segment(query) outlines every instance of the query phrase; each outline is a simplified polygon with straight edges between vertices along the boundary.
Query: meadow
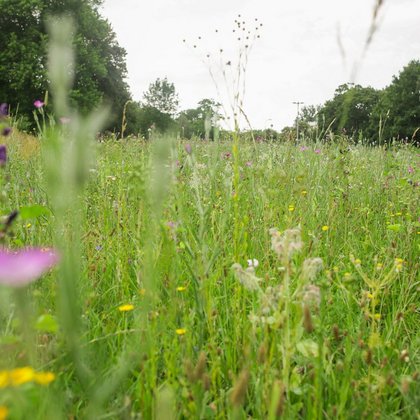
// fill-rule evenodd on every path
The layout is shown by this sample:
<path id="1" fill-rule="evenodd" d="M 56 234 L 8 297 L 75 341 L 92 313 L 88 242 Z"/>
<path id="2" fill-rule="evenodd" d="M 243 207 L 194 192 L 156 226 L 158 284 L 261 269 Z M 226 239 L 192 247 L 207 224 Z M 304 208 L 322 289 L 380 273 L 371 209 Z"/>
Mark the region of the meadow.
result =
<path id="1" fill-rule="evenodd" d="M 412 419 L 420 416 L 418 304 L 420 237 L 419 201 L 420 153 L 410 145 L 369 147 L 339 138 L 329 143 L 298 143 L 254 142 L 249 139 L 215 142 L 198 141 L 187 143 L 171 137 L 157 136 L 149 143 L 134 138 L 91 143 L 78 140 L 77 133 L 87 129 L 83 124 L 78 132 L 66 127 L 42 133 L 38 139 L 15 131 L 7 138 L 8 162 L 0 171 L 0 214 L 6 216 L 14 210 L 21 210 L 2 241 L 9 248 L 56 246 L 61 261 L 42 278 L 25 288 L 0 287 L 0 418 L 78 419 L 267 418 L 345 419 L 349 418 Z M 75 140 L 71 148 L 65 141 L 71 134 Z"/>

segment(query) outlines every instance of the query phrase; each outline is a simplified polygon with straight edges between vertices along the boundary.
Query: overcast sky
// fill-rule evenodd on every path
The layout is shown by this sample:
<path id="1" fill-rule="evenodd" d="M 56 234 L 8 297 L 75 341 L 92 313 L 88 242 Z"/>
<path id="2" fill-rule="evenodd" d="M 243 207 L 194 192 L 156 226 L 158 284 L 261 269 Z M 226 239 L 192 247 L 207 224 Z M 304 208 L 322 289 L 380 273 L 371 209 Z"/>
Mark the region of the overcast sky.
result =
<path id="1" fill-rule="evenodd" d="M 420 59 L 420 0 L 386 0 L 379 16 L 379 27 L 363 60 L 360 60 L 372 17 L 375 0 L 210 0 L 106 0 L 101 12 L 111 23 L 121 46 L 127 50 L 128 80 L 134 99 L 140 100 L 152 81 L 165 77 L 174 83 L 180 98 L 181 109 L 192 108 L 203 98 L 221 100 L 228 106 L 224 84 L 221 78 L 220 63 L 235 62 L 241 48 L 237 38 L 237 32 L 233 33 L 235 19 L 246 20 L 248 28 L 255 29 L 255 18 L 262 22 L 261 37 L 254 42 L 249 57 L 246 76 L 245 110 L 254 128 L 265 128 L 271 125 L 278 129 L 293 123 L 296 113 L 295 101 L 302 101 L 306 104 L 319 104 L 332 97 L 337 85 L 348 82 L 355 82 L 365 86 L 384 88 L 411 59 Z M 220 97 L 209 73 L 209 65 L 213 70 L 221 96 Z M 352 78 L 354 63 L 358 63 L 356 77 Z M 345 54 L 340 53 L 340 42 Z M 223 58 L 219 57 L 223 48 Z"/>

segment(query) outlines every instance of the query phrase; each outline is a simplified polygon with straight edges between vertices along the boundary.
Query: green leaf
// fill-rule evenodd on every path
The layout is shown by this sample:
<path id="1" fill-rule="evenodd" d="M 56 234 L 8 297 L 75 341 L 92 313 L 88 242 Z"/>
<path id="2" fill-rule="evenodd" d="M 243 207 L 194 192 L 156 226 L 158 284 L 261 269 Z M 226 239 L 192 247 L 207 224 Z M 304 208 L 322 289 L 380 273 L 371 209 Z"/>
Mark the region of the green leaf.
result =
<path id="1" fill-rule="evenodd" d="M 389 225 L 388 224 L 387 229 L 395 232 L 399 232 L 401 229 L 401 224 L 392 224 L 394 225 Z"/>
<path id="2" fill-rule="evenodd" d="M 306 340 L 300 341 L 296 346 L 298 351 L 304 356 L 307 357 L 318 357 L 319 350 L 318 349 L 318 344 L 312 340 L 308 339 Z"/>
<path id="3" fill-rule="evenodd" d="M 43 332 L 50 333 L 56 333 L 58 329 L 58 324 L 56 318 L 52 315 L 48 314 L 44 314 L 39 317 L 36 322 L 35 326 L 36 330 Z"/>
<path id="4" fill-rule="evenodd" d="M 40 205 L 35 205 L 31 206 L 21 207 L 19 210 L 20 217 L 24 220 L 35 218 L 37 218 L 41 216 L 45 216 L 50 214 L 51 212 L 48 208 Z"/>

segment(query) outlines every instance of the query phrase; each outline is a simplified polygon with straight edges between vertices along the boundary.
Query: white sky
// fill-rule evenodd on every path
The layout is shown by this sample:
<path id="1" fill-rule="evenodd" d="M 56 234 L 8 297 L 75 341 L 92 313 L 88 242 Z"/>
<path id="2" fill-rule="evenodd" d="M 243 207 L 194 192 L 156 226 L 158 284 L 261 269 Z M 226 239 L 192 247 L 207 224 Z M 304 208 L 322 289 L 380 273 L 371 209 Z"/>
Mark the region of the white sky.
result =
<path id="1" fill-rule="evenodd" d="M 105 0 L 102 13 L 111 22 L 121 46 L 127 50 L 128 80 L 134 99 L 140 100 L 152 81 L 165 77 L 174 83 L 180 98 L 181 109 L 192 108 L 203 98 L 214 98 L 227 104 L 226 97 L 219 97 L 205 62 L 207 53 L 216 58 L 210 58 L 213 68 L 218 68 L 220 57 L 219 48 L 223 49 L 223 62 L 230 60 L 234 63 L 239 52 L 237 34 L 232 32 L 238 14 L 253 27 L 255 17 L 265 25 L 261 29 L 261 39 L 256 40 L 250 54 L 246 76 L 245 110 L 254 128 L 267 128 L 272 124 L 277 129 L 292 124 L 296 114 L 296 106 L 291 103 L 298 100 L 308 104 L 319 104 L 332 97 L 335 89 L 342 83 L 353 82 L 380 89 L 391 83 L 392 78 L 412 59 L 420 59 L 420 0 L 385 0 L 379 19 L 380 25 L 365 57 L 358 66 L 357 76 L 351 81 L 352 68 L 360 59 L 372 16 L 374 0 L 162 0 Z M 345 58 L 339 53 L 338 32 L 345 51 Z M 219 80 L 219 90 L 224 91 L 224 85 Z M 191 47 L 197 43 L 197 50 Z"/>

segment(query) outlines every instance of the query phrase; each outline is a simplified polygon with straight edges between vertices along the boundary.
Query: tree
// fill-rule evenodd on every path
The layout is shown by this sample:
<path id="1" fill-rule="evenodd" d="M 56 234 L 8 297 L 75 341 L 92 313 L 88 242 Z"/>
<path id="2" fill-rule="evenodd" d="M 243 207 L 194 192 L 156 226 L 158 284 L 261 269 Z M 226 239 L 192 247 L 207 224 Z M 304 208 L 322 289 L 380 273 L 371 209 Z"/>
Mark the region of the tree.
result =
<path id="1" fill-rule="evenodd" d="M 364 87 L 357 85 L 350 87 L 346 84 L 342 84 L 336 89 L 334 97 L 325 103 L 318 113 L 318 125 L 325 128 L 329 126 L 333 132 L 338 133 L 344 131 L 350 135 L 362 132 L 366 137 L 370 137 L 375 134 L 372 130 L 371 119 L 375 108 L 380 98 L 380 92 L 371 87 Z"/>
<path id="2" fill-rule="evenodd" d="M 174 84 L 169 82 L 165 76 L 164 80 L 159 78 L 154 82 L 150 84 L 148 90 L 144 94 L 144 101 L 145 106 L 155 108 L 161 112 L 169 115 L 173 117 L 176 113 L 179 105 L 179 101 L 177 93 L 176 93 Z"/>
<path id="3" fill-rule="evenodd" d="M 400 72 L 398 76 L 394 76 L 391 85 L 384 89 L 382 93 L 381 99 L 375 110 L 375 123 L 378 128 L 380 120 L 384 125 L 384 130 L 383 135 L 385 139 L 398 138 L 403 139 L 407 138 L 414 141 L 420 141 L 420 60 L 413 60 Z"/>
<path id="4" fill-rule="evenodd" d="M 177 119 L 177 122 L 180 128 L 182 137 L 189 138 L 196 136 L 204 139 L 207 137 L 214 138 L 214 133 L 218 120 L 222 118 L 220 111 L 221 104 L 211 99 L 204 99 L 200 101 L 199 100 L 197 108 L 189 109 L 182 111 Z"/>
<path id="5" fill-rule="evenodd" d="M 127 123 L 126 134 L 139 135 L 149 139 L 151 132 L 159 132 L 164 133 L 172 130 L 176 131 L 176 124 L 169 114 L 164 113 L 153 107 L 147 106 L 143 106 L 138 102 L 133 102 L 128 105 L 126 113 Z"/>
<path id="6" fill-rule="evenodd" d="M 124 104 L 130 97 L 126 80 L 125 50 L 118 45 L 115 35 L 109 23 L 99 15 L 98 8 L 102 2 L 98 0 L 0 0 L 0 25 L 2 32 L 0 39 L 0 75 L 0 84 L 1 100 L 10 103 L 12 110 L 19 108 L 19 114 L 32 116 L 33 100 L 43 97 L 49 86 L 48 76 L 46 71 L 48 36 L 47 22 L 49 17 L 64 14 L 72 16 L 75 22 L 74 39 L 76 62 L 74 73 L 74 86 L 70 93 L 73 103 L 82 113 L 90 111 L 104 101 L 110 104 L 111 117 L 107 128 L 113 128 L 118 125 Z"/>

